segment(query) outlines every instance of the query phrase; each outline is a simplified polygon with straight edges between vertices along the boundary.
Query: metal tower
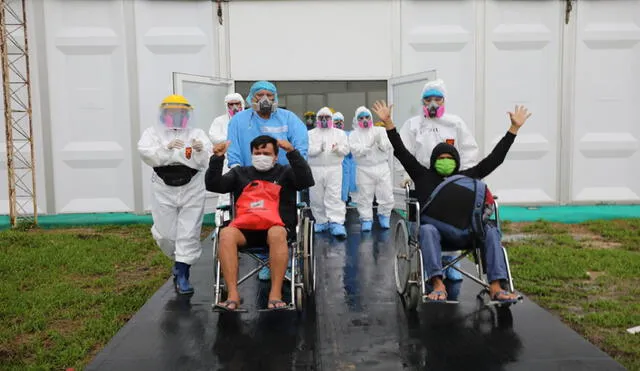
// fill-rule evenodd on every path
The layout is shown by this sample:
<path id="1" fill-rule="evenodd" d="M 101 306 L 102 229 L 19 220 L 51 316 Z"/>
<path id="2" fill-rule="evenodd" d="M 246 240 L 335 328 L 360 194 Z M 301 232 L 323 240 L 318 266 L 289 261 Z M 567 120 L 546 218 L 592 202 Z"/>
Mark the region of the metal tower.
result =
<path id="1" fill-rule="evenodd" d="M 35 175 L 35 158 L 32 123 L 32 111 L 26 12 L 26 0 L 0 0 L 0 58 L 2 69 L 5 132 L 6 136 L 7 165 L 9 197 L 9 209 L 11 225 L 15 226 L 20 222 L 37 224 L 36 182 Z"/>

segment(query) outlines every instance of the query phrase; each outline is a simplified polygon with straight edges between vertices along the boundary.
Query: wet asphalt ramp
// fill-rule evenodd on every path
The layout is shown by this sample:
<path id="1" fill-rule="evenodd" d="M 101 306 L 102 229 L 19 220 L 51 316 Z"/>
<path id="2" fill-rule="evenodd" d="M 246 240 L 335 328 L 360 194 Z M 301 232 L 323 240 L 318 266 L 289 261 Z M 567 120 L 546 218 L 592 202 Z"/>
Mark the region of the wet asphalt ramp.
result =
<path id="1" fill-rule="evenodd" d="M 315 311 L 299 316 L 294 312 L 278 313 L 259 313 L 254 310 L 264 305 L 268 288 L 252 277 L 241 286 L 244 304 L 251 312 L 241 315 L 220 315 L 211 311 L 212 277 L 210 246 L 207 242 L 202 259 L 192 268 L 192 279 L 197 293 L 190 299 L 178 299 L 168 281 L 119 332 L 89 366 L 87 370 L 420 370 L 624 370 L 621 366 L 551 315 L 527 299 L 511 309 L 513 321 L 497 321 L 493 311 L 476 307 L 475 295 L 480 288 L 468 280 L 463 283 L 459 305 L 423 305 L 412 316 L 405 313 L 396 294 L 393 273 L 392 231 L 360 233 L 356 218 L 351 213 L 348 240 L 339 241 L 328 235 L 316 235 L 318 276 Z M 243 257 L 240 269 L 249 269 L 255 263 Z"/>

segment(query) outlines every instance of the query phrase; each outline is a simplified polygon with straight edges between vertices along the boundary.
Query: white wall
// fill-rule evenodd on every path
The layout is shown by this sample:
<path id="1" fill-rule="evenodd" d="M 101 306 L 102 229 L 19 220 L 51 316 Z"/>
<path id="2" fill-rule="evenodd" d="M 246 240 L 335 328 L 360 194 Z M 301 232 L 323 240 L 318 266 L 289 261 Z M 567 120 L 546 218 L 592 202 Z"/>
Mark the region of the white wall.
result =
<path id="1" fill-rule="evenodd" d="M 90 0 L 30 0 L 29 19 L 37 164 L 39 209 L 51 213 L 130 211 L 141 212 L 149 208 L 149 168 L 142 165 L 134 147 L 143 129 L 155 123 L 158 102 L 172 91 L 172 72 L 227 77 L 239 80 L 381 80 L 436 68 L 449 87 L 447 111 L 460 115 L 472 129 L 485 155 L 507 127 L 507 112 L 515 103 L 528 105 L 535 114 L 519 136 L 505 164 L 487 181 L 506 203 L 640 202 L 639 150 L 640 119 L 634 110 L 640 96 L 640 0 L 575 1 L 569 24 L 564 24 L 565 2 L 555 1 L 442 0 L 438 1 L 331 1 L 309 0 L 271 1 L 235 1 L 224 3 L 224 24 L 219 26 L 214 1 Z M 1 153 L 0 200 L 7 200 L 4 144 Z M 0 213 L 6 213 L 7 201 L 0 202 Z"/>
<path id="2" fill-rule="evenodd" d="M 236 80 L 260 80 L 267 76 L 271 80 L 340 80 L 374 80 L 387 79 L 391 74 L 391 35 L 389 31 L 391 26 L 391 1 L 336 1 L 312 0 L 308 1 L 233 1 L 229 3 L 229 20 L 231 77 Z"/>

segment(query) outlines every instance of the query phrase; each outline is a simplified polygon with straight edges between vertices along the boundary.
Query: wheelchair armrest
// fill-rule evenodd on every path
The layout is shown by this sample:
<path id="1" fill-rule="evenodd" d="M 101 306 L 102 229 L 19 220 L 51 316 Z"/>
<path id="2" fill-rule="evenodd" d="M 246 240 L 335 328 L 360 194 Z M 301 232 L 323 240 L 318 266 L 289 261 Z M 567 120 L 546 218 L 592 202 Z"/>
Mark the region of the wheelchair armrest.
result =
<path id="1" fill-rule="evenodd" d="M 231 205 L 224 205 L 216 207 L 217 210 L 226 211 L 231 210 Z"/>
<path id="2" fill-rule="evenodd" d="M 306 208 L 307 207 L 307 203 L 305 202 L 298 202 L 297 204 L 297 208 L 300 209 Z"/>

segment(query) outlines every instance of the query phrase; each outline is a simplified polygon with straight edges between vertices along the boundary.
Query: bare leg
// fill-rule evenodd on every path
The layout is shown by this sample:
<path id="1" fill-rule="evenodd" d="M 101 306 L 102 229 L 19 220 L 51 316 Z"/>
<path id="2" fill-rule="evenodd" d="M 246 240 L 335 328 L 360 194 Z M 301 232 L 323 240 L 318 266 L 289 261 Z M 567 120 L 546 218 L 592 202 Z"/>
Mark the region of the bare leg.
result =
<path id="1" fill-rule="evenodd" d="M 237 284 L 238 278 L 238 246 L 244 246 L 246 243 L 246 239 L 240 230 L 234 227 L 226 227 L 221 230 L 218 257 L 221 264 L 222 272 L 228 291 L 228 300 L 231 301 L 240 302 L 240 297 Z M 228 309 L 236 309 L 235 307 Z"/>
<path id="2" fill-rule="evenodd" d="M 287 232 L 284 227 L 276 226 L 269 228 L 267 236 L 267 243 L 269 247 L 269 256 L 271 272 L 271 289 L 269 295 L 269 301 L 276 300 L 281 300 L 282 296 L 282 287 L 289 257 L 287 243 Z M 283 306 L 285 304 L 279 304 L 277 307 Z"/>

